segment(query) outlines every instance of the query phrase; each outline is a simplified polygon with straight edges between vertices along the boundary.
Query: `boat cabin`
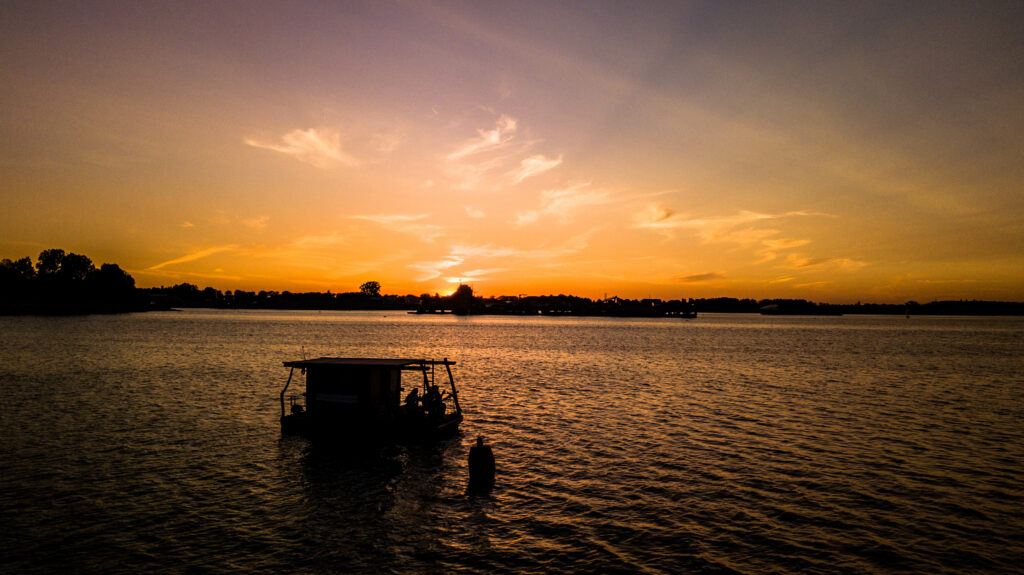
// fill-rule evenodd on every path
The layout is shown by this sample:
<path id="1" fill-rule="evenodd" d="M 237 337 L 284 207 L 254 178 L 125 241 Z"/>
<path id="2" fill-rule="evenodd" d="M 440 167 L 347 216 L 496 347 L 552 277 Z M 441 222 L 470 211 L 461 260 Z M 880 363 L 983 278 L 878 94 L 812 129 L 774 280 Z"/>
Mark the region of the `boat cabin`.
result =
<path id="1" fill-rule="evenodd" d="M 288 381 L 280 394 L 282 431 L 321 434 L 334 434 L 348 432 L 370 433 L 377 438 L 384 439 L 399 436 L 429 436 L 456 431 L 462 417 L 451 368 L 456 362 L 447 360 L 320 357 L 322 358 L 283 362 L 290 369 Z M 305 377 L 305 392 L 289 395 L 286 410 L 286 395 L 297 368 Z M 435 378 L 435 372 L 439 367 L 445 370 L 447 377 Z"/>

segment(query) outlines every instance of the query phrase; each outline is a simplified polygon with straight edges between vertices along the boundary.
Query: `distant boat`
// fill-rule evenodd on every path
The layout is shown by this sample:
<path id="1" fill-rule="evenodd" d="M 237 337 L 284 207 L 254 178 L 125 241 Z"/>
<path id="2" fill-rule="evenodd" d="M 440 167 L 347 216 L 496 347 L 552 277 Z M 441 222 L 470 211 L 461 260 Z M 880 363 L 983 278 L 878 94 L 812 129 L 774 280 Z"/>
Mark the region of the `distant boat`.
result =
<path id="1" fill-rule="evenodd" d="M 463 419 L 451 367 L 456 362 L 447 360 L 323 357 L 284 362 L 284 366 L 290 368 L 288 380 L 280 395 L 282 432 L 330 437 L 341 442 L 360 443 L 400 440 L 429 439 L 454 434 Z M 305 392 L 287 397 L 289 407 L 286 411 L 286 395 L 297 368 L 305 375 Z M 409 372 L 419 372 L 407 386 L 403 387 L 402 375 Z M 443 376 L 434 379 L 436 366 L 443 366 L 447 376 L 447 386 Z"/>

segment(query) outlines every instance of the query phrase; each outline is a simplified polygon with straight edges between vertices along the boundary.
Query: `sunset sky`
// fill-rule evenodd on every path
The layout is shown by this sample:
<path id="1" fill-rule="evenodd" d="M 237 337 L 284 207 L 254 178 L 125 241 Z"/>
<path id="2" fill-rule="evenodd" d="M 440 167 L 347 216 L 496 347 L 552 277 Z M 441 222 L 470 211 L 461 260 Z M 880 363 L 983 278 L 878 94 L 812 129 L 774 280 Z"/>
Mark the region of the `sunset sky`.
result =
<path id="1" fill-rule="evenodd" d="M 120 264 L 144 287 L 186 282 L 228 290 L 355 291 L 363 281 L 379 280 L 385 293 L 445 293 L 467 282 L 479 296 L 572 293 L 589 297 L 795 297 L 834 302 L 957 299 L 1024 300 L 1024 3 L 626 2 L 8 2 L 0 6 L 0 257 L 19 258 L 53 247 Z"/>

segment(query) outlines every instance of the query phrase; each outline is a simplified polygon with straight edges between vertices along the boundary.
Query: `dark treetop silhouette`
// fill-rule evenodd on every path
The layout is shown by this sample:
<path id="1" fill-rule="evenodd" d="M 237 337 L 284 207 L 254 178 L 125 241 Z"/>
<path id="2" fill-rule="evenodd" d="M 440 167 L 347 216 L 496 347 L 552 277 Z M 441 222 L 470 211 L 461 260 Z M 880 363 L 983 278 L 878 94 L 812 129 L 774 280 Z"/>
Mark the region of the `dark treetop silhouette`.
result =
<path id="1" fill-rule="evenodd" d="M 741 299 L 725 297 L 702 299 L 626 299 L 614 297 L 595 300 L 569 295 L 478 297 L 470 285 L 460 285 L 452 295 L 385 295 L 378 281 L 368 281 L 359 286 L 359 291 L 339 293 L 229 290 L 225 292 L 209 287 L 203 289 L 188 283 L 144 289 L 136 288 L 134 279 L 116 264 L 104 263 L 97 269 L 88 256 L 48 248 L 40 253 L 34 267 L 30 258 L 0 260 L 0 314 L 70 314 L 131 312 L 187 307 L 247 309 L 394 310 L 411 310 L 420 313 L 437 313 L 509 315 L 552 315 L 638 317 L 694 317 L 698 312 L 821 315 L 856 314 L 957 315 L 1024 315 L 1024 303 L 981 301 L 939 301 L 922 304 L 913 301 L 899 304 L 827 304 L 798 299 Z"/>
<path id="2" fill-rule="evenodd" d="M 28 256 L 15 261 L 8 259 L 0 260 L 0 314 L 58 314 L 111 313 L 150 310 L 150 300 L 147 293 L 135 287 L 135 280 L 116 264 L 104 263 L 97 269 L 89 257 L 80 254 L 66 253 L 61 249 L 49 249 L 41 252 L 34 267 Z"/>

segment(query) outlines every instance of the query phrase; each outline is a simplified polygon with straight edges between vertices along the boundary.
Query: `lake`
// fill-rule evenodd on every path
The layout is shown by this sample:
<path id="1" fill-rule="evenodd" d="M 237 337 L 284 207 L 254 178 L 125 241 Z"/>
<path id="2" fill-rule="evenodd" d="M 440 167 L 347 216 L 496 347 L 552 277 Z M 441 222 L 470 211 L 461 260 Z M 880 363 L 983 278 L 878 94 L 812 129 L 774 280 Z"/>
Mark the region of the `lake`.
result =
<path id="1" fill-rule="evenodd" d="M 1024 562 L 1024 319 L 878 316 L 808 317 L 704 314 L 696 320 L 409 315 L 403 312 L 185 311 L 108 316 L 0 318 L 0 381 L 6 402 L 0 414 L 0 560 L 5 572 L 350 573 L 413 572 L 800 573 L 1017 573 Z M 280 434 L 278 395 L 289 373 L 281 363 L 306 356 L 451 358 L 466 419 L 459 436 L 433 444 L 383 446 L 352 452 Z M 494 445 L 499 470 L 490 493 L 467 493 L 466 454 L 479 433 Z"/>

